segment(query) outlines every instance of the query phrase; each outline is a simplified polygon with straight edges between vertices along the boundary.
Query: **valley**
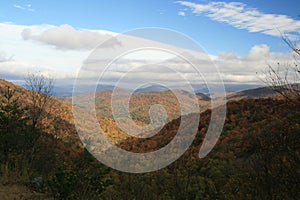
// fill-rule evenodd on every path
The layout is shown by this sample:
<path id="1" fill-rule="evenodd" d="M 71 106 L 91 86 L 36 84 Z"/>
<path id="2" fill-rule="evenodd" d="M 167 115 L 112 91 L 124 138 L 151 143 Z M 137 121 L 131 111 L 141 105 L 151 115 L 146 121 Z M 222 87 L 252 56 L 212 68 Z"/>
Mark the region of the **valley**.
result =
<path id="1" fill-rule="evenodd" d="M 38 139 L 34 141 L 35 150 L 20 141 L 16 150 L 4 151 L 3 141 L 14 142 L 2 134 L 2 155 L 8 155 L 8 160 L 1 163 L 1 184 L 5 187 L 26 188 L 19 192 L 34 199 L 42 198 L 55 199 L 135 199 L 170 199 L 232 199 L 275 198 L 285 199 L 294 197 L 299 195 L 298 186 L 300 182 L 299 161 L 300 128 L 298 120 L 300 116 L 299 104 L 289 103 L 266 87 L 228 94 L 228 98 L 226 119 L 221 136 L 213 150 L 207 157 L 200 159 L 198 153 L 203 141 L 211 119 L 210 98 L 202 93 L 195 95 L 179 90 L 177 92 L 185 97 L 185 102 L 189 102 L 191 98 L 196 98 L 201 108 L 201 112 L 189 113 L 185 116 L 192 124 L 200 114 L 200 121 L 194 141 L 188 150 L 176 161 L 166 168 L 153 172 L 142 174 L 129 174 L 116 171 L 105 166 L 88 153 L 85 149 L 77 134 L 72 113 L 71 97 L 60 99 L 52 97 L 51 105 L 45 106 L 45 114 L 40 120 L 36 129 L 30 128 L 30 120 L 25 122 L 23 129 L 29 136 L 33 133 L 39 135 Z M 176 97 L 170 90 L 137 92 L 132 95 L 129 104 L 130 115 L 136 124 L 143 126 L 149 124 L 149 107 L 154 104 L 162 104 L 167 114 L 167 122 L 156 135 L 150 138 L 137 138 L 130 136 L 120 129 L 112 116 L 111 101 L 112 89 L 105 89 L 95 92 L 97 119 L 105 134 L 110 140 L 120 148 L 127 151 L 139 153 L 154 152 L 167 145 L 176 135 L 180 122 L 180 106 Z M 5 96 L 7 89 L 14 91 L 13 97 L 24 110 L 23 115 L 26 116 L 31 104 L 29 90 L 0 79 L 1 105 L 5 106 Z M 83 102 L 78 106 L 87 120 L 89 113 L 84 103 L 89 100 L 90 94 L 85 94 L 77 97 Z M 11 129 L 14 138 L 21 139 L 20 133 L 15 129 Z M 120 89 L 119 93 L 125 95 L 128 91 Z M 122 101 L 122 96 L 116 101 Z M 0 112 L 5 114 L 5 109 Z M 25 140 L 27 136 L 22 134 Z"/>

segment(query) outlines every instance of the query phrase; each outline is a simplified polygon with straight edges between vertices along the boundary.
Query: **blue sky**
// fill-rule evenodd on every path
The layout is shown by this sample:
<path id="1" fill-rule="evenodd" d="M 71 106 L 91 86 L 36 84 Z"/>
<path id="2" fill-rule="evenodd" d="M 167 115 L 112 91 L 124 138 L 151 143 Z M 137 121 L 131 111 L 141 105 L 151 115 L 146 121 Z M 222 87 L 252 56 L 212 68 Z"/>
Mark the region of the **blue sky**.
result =
<path id="1" fill-rule="evenodd" d="M 30 1 L 1 1 L 0 6 L 1 10 L 0 19 L 1 22 L 11 22 L 24 25 L 43 24 L 50 24 L 55 25 L 68 24 L 76 28 L 98 29 L 109 30 L 115 32 L 123 32 L 131 29 L 145 27 L 160 27 L 173 29 L 181 32 L 191 37 L 197 41 L 210 53 L 216 54 L 225 51 L 232 51 L 244 56 L 250 47 L 258 43 L 267 43 L 273 51 L 288 50 L 282 46 L 281 38 L 273 37 L 258 33 L 250 33 L 246 30 L 239 30 L 227 24 L 214 21 L 203 15 L 198 15 L 193 14 L 185 7 L 172 0 L 156 1 L 137 0 L 125 1 L 116 1 L 118 0 L 104 1 L 95 0 L 79 1 L 68 0 L 60 1 L 45 1 L 34 0 Z M 270 14 L 281 14 L 286 15 L 296 20 L 300 20 L 300 11 L 299 13 L 300 2 L 292 0 L 283 1 L 265 0 L 248 0 L 246 1 L 238 1 L 245 3 L 248 8 L 253 8 L 263 13 Z M 193 2 L 203 4 L 211 2 L 211 1 L 200 0 Z M 178 12 L 184 12 L 186 16 L 179 16 Z M 25 9 L 16 8 L 18 5 Z M 29 9 L 26 5 L 32 5 Z M 227 3 L 232 1 L 223 1 Z M 29 12 L 31 8 L 33 12 Z"/>
<path id="2" fill-rule="evenodd" d="M 239 58 L 241 62 L 245 62 L 246 58 L 253 49 L 264 51 L 271 55 L 272 59 L 278 57 L 279 61 L 289 50 L 280 37 L 280 32 L 287 33 L 293 40 L 298 40 L 300 35 L 300 2 L 292 0 L 270 0 L 232 1 L 212 1 L 206 0 L 190 1 L 192 0 L 178 2 L 169 0 L 159 1 L 134 0 L 128 1 L 118 1 L 114 0 L 108 1 L 91 0 L 83 1 L 66 0 L 62 1 L 46 1 L 34 0 L 22 1 L 0 1 L 0 22 L 3 26 L 2 33 L 2 38 L 0 49 L 2 60 L 8 61 L 11 56 L 16 61 L 26 63 L 26 65 L 37 66 L 40 59 L 42 67 L 58 70 L 54 65 L 60 65 L 59 69 L 66 73 L 70 70 L 76 70 L 78 66 L 72 68 L 68 60 L 64 60 L 65 55 L 58 59 L 58 54 L 62 52 L 59 47 L 51 51 L 57 58 L 57 62 L 46 60 L 45 56 L 34 56 L 25 51 L 30 48 L 34 51 L 40 51 L 51 52 L 42 45 L 43 42 L 52 45 L 50 40 L 43 41 L 39 44 L 33 42 L 38 37 L 32 37 L 28 40 L 21 36 L 22 30 L 40 27 L 36 34 L 51 28 L 66 25 L 76 31 L 83 30 L 103 30 L 117 33 L 121 33 L 132 29 L 146 27 L 158 27 L 171 29 L 182 33 L 197 41 L 211 56 L 234 55 Z M 17 25 L 10 31 L 17 30 L 16 38 L 5 36 L 4 27 L 10 24 Z M 77 51 L 63 51 L 71 57 L 87 56 L 89 52 Z M 24 45 L 24 54 L 16 47 L 15 53 L 11 44 L 18 44 L 20 41 L 20 47 Z M 25 47 L 31 40 L 31 46 Z M 242 20 L 249 17 L 248 21 Z"/>

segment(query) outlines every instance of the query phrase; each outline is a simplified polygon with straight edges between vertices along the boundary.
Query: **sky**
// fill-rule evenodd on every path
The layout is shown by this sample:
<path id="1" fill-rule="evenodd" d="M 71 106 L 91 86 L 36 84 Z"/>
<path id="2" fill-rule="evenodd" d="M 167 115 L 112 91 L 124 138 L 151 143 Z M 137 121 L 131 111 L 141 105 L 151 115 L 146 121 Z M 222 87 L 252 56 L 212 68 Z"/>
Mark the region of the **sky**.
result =
<path id="1" fill-rule="evenodd" d="M 199 45 L 213 63 L 217 66 L 224 81 L 237 84 L 244 83 L 254 84 L 261 83 L 260 75 L 268 64 L 274 65 L 278 62 L 285 64 L 292 63 L 293 59 L 290 50 L 281 38 L 283 34 L 297 43 L 300 38 L 300 2 L 291 0 L 212 1 L 208 0 L 186 1 L 174 1 L 170 0 L 158 1 L 135 0 L 127 1 L 101 1 L 97 0 L 77 1 L 72 0 L 56 1 L 23 0 L 13 1 L 0 1 L 0 77 L 16 82 L 21 82 L 28 72 L 39 71 L 51 74 L 61 83 L 67 80 L 71 83 L 76 78 L 84 63 L 99 44 L 121 33 L 127 32 L 137 28 L 154 27 L 176 32 L 189 38 Z M 135 37 L 146 37 L 146 39 L 159 39 L 159 47 L 165 47 L 164 43 L 175 46 L 183 52 L 196 51 L 196 49 L 186 49 L 188 45 L 177 40 L 159 37 L 147 38 L 147 34 L 139 35 Z M 111 40 L 103 47 L 104 53 L 118 48 L 122 45 L 118 39 L 124 42 L 122 37 L 115 40 Z M 134 58 L 133 54 L 126 59 L 126 64 L 120 62 L 118 67 L 124 68 L 138 64 Z M 143 71 L 152 79 L 162 72 L 159 68 L 155 70 L 150 69 Z M 143 53 L 149 55 L 144 58 L 141 54 L 137 54 L 142 60 L 154 56 L 153 52 L 148 51 Z M 191 79 L 193 74 L 181 70 L 181 72 L 186 79 Z M 110 70 L 114 72 L 114 78 L 118 73 L 121 77 L 126 70 Z M 137 38 L 132 39 L 127 39 L 134 43 L 148 43 Z M 134 80 L 144 75 L 136 73 L 136 77 L 130 76 Z M 167 65 L 177 69 L 171 60 Z M 111 84 L 109 75 L 107 75 L 106 84 Z M 164 73 L 164 77 L 170 80 L 171 75 Z M 210 68 L 206 63 L 204 68 Z M 170 55 L 166 56 L 170 61 Z"/>

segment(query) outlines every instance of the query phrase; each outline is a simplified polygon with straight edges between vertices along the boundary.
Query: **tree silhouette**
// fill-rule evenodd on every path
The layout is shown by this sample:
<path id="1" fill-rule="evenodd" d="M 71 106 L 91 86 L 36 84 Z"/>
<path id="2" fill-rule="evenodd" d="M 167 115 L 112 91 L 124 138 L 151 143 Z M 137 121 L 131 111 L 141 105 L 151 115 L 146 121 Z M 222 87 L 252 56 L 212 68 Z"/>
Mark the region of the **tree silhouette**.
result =
<path id="1" fill-rule="evenodd" d="M 282 36 L 284 37 L 282 37 L 284 41 L 289 47 L 293 53 L 294 59 L 295 62 L 291 65 L 290 64 L 283 66 L 279 63 L 277 63 L 277 67 L 272 66 L 268 64 L 268 69 L 265 73 L 265 78 L 264 82 L 273 90 L 278 93 L 290 102 L 299 103 L 300 101 L 300 69 L 299 67 L 300 49 L 298 48 L 296 43 L 294 43 L 286 37 Z"/>
<path id="2" fill-rule="evenodd" d="M 29 112 L 31 123 L 33 128 L 39 128 L 39 121 L 44 117 L 48 115 L 51 111 L 52 104 L 54 100 L 53 99 L 52 94 L 53 96 L 54 81 L 52 78 L 44 76 L 43 74 L 37 73 L 29 73 L 25 79 L 27 89 L 29 89 L 29 98 L 32 104 L 29 110 Z M 47 107 L 47 112 L 46 110 Z"/>

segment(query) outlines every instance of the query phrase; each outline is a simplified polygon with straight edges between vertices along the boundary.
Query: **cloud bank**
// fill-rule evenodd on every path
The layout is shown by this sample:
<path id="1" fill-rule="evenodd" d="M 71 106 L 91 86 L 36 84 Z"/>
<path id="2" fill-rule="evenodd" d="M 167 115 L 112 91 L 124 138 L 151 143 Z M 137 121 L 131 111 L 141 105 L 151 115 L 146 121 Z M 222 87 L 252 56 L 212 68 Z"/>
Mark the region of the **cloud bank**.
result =
<path id="1" fill-rule="evenodd" d="M 119 80 L 123 79 L 123 82 L 129 85 L 132 82 L 138 82 L 144 79 L 149 80 L 149 82 L 167 82 L 172 84 L 175 86 L 184 84 L 188 81 L 193 84 L 206 83 L 204 82 L 215 83 L 217 75 L 214 69 L 215 64 L 218 68 L 221 76 L 225 83 L 240 84 L 262 84 L 261 80 L 264 78 L 264 71 L 266 71 L 268 65 L 276 66 L 279 61 L 283 66 L 293 62 L 293 56 L 291 52 L 286 53 L 270 52 L 270 48 L 265 44 L 254 45 L 248 52 L 247 55 L 242 57 L 232 52 L 223 52 L 216 56 L 208 55 L 200 57 L 192 52 L 185 51 L 183 50 L 181 55 L 184 59 L 177 57 L 163 59 L 163 56 L 159 62 L 152 62 L 141 55 L 140 60 L 133 59 L 129 59 L 131 56 L 126 59 L 120 59 L 110 65 L 106 68 L 100 80 L 107 84 L 115 83 Z M 88 81 L 94 81 L 99 79 L 97 72 L 104 70 L 101 64 L 101 60 L 94 63 L 87 63 L 84 69 L 85 70 L 84 75 Z M 190 64 L 187 60 L 197 64 L 197 71 L 195 71 L 195 67 Z M 182 76 L 180 79 L 178 75 Z"/>
<path id="2" fill-rule="evenodd" d="M 0 23 L 0 77 L 9 80 L 22 80 L 27 73 L 38 71 L 51 74 L 58 80 L 71 80 L 75 78 L 79 69 L 86 61 L 90 68 L 86 68 L 85 74 L 85 78 L 90 79 L 97 79 L 99 75 L 98 69 L 103 66 L 97 64 L 97 56 L 93 59 L 86 60 L 91 52 L 88 48 L 92 48 L 95 43 L 91 40 L 97 40 L 102 41 L 110 34 L 116 34 L 100 30 L 77 30 L 68 25 L 57 26 L 47 25 L 35 25 L 31 26 Z M 286 53 L 271 52 L 269 47 L 265 44 L 258 44 L 249 49 L 247 55 L 242 57 L 233 52 L 223 52 L 218 55 L 195 56 L 189 50 L 181 49 L 184 57 L 199 63 L 200 71 L 205 79 L 212 82 L 214 81 L 215 74 L 211 73 L 213 64 L 217 65 L 221 75 L 226 83 L 235 83 L 256 84 L 261 83 L 259 79 L 263 71 L 267 69 L 268 64 L 276 66 L 278 61 L 282 65 L 295 62 L 290 52 Z M 131 53 L 121 59 L 105 72 L 105 84 L 112 84 L 120 78 L 124 76 L 128 70 L 134 69 L 132 73 L 127 77 L 128 83 L 146 79 L 156 81 L 167 81 L 176 85 L 181 84 L 178 74 L 174 73 L 170 73 L 170 69 L 180 72 L 181 76 L 192 83 L 196 83 L 199 79 L 192 67 L 182 60 L 161 52 L 142 51 Z M 104 45 L 101 51 L 108 54 L 112 51 L 114 52 L 127 45 L 131 45 L 135 43 L 139 43 L 149 45 L 154 44 L 153 41 L 132 37 L 122 44 L 112 42 Z M 80 39 L 84 40 L 83 44 L 78 44 Z M 105 54 L 101 55 L 105 58 Z M 150 58 L 151 62 L 147 62 Z M 151 63 L 159 63 L 155 65 Z"/>

